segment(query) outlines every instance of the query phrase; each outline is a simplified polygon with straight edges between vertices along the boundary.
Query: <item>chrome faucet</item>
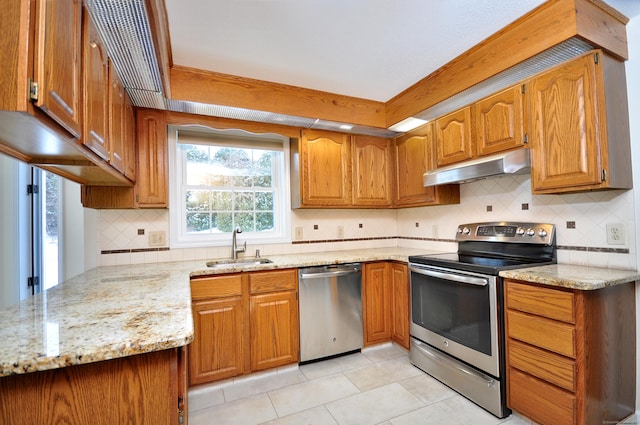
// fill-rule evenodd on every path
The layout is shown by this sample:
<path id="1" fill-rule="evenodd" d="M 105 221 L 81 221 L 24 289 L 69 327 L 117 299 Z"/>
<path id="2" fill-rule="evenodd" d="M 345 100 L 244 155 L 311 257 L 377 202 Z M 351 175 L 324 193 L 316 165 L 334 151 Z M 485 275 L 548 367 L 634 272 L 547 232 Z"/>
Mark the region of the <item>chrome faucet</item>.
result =
<path id="1" fill-rule="evenodd" d="M 242 233 L 242 230 L 239 228 L 237 228 L 233 230 L 232 237 L 232 259 L 235 259 L 234 260 L 238 258 L 237 256 L 238 252 L 245 252 L 246 250 L 246 241 L 244 242 L 244 246 L 241 248 L 237 248 L 237 234 Z"/>

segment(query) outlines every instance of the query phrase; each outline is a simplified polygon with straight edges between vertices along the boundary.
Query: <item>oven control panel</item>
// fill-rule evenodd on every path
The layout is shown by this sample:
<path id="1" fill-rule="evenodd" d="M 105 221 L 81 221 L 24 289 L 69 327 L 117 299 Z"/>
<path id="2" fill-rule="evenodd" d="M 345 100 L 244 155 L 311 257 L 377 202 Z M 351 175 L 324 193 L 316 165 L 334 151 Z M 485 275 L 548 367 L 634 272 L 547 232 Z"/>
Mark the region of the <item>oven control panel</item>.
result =
<path id="1" fill-rule="evenodd" d="M 457 230 L 456 241 L 492 241 L 501 242 L 530 243 L 550 245 L 555 244 L 555 225 L 547 223 L 511 222 L 485 222 L 483 223 L 472 223 L 460 225 Z"/>

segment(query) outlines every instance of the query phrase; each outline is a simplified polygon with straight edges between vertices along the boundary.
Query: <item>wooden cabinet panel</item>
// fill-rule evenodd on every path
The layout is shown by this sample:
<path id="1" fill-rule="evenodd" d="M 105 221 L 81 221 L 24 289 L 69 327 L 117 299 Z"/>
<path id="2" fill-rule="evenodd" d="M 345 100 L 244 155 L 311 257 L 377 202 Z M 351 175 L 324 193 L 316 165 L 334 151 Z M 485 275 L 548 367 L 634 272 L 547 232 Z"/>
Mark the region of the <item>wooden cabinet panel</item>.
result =
<path id="1" fill-rule="evenodd" d="M 392 294 L 392 287 L 389 276 L 389 268 L 387 262 L 374 262 L 370 263 L 365 263 L 363 267 L 363 310 L 364 332 L 364 346 L 387 341 L 391 340 L 392 330 L 391 312 Z"/>
<path id="2" fill-rule="evenodd" d="M 575 392 L 576 388 L 576 365 L 575 361 L 532 346 L 511 340 L 509 346 L 509 365 L 524 372 L 542 379 L 548 382 L 570 391 Z"/>
<path id="3" fill-rule="evenodd" d="M 196 302 L 192 305 L 195 337 L 189 348 L 189 376 L 190 384 L 194 385 L 239 375 L 244 372 L 244 340 L 243 335 L 244 317 L 241 297 L 231 297 L 205 301 Z"/>
<path id="4" fill-rule="evenodd" d="M 560 289 L 555 289 L 529 285 L 524 284 L 512 281 L 506 281 L 506 302 L 508 308 L 517 310 L 545 317 L 570 323 L 575 323 L 576 318 L 575 305 L 575 294 L 571 291 L 564 291 Z"/>
<path id="5" fill-rule="evenodd" d="M 508 405 L 515 411 L 524 415 L 541 424 L 556 425 L 576 425 L 576 397 L 572 394 L 557 388 L 514 369 L 509 369 L 507 386 L 508 396 Z"/>
<path id="6" fill-rule="evenodd" d="M 34 71 L 34 80 L 38 85 L 36 105 L 69 131 L 76 137 L 81 137 L 82 121 L 81 103 L 82 97 L 82 80 L 81 76 L 82 52 L 82 0 L 60 0 L 52 1 L 38 0 L 36 4 L 36 33 Z"/>
<path id="7" fill-rule="evenodd" d="M 125 90 L 121 80 L 109 60 L 109 78 L 110 82 L 109 91 L 109 142 L 110 150 L 109 161 L 111 165 L 119 171 L 124 174 L 125 170 L 125 140 L 127 128 L 125 122 Z"/>
<path id="8" fill-rule="evenodd" d="M 250 273 L 248 276 L 249 282 L 249 290 L 251 294 L 292 290 L 297 291 L 298 286 L 297 285 L 297 269 L 291 269 L 289 270 L 283 270 L 259 272 Z"/>
<path id="9" fill-rule="evenodd" d="M 83 64 L 84 86 L 84 127 L 82 141 L 85 145 L 105 160 L 109 161 L 109 130 L 108 126 L 109 110 L 109 63 L 106 48 L 89 14 L 85 8 L 83 30 Z"/>
<path id="10" fill-rule="evenodd" d="M 533 78 L 530 83 L 532 126 L 531 141 L 532 193 L 555 193 L 616 188 L 627 189 L 632 187 L 631 173 L 628 113 L 624 64 L 611 58 L 601 51 L 596 51 L 560 65 Z"/>
<path id="11" fill-rule="evenodd" d="M 251 351 L 251 367 L 253 371 L 262 370 L 292 363 L 299 361 L 299 323 L 297 291 L 285 291 L 268 294 L 252 295 L 250 301 Z"/>
<path id="12" fill-rule="evenodd" d="M 477 151 L 478 156 L 487 155 L 524 146 L 524 116 L 524 86 L 518 85 L 481 100 L 474 105 Z"/>
<path id="13" fill-rule="evenodd" d="M 167 132 L 164 111 L 148 110 L 137 110 L 137 122 L 138 169 L 136 183 L 136 205 L 141 208 L 166 208 L 168 204 L 168 168 L 167 145 Z"/>
<path id="14" fill-rule="evenodd" d="M 569 357 L 575 358 L 576 354 L 576 338 L 574 326 L 538 317 L 535 317 L 512 310 L 507 310 L 507 319 L 509 324 L 507 336 Z"/>
<path id="15" fill-rule="evenodd" d="M 352 144 L 353 180 L 352 194 L 354 206 L 390 207 L 392 199 L 392 146 L 388 140 L 370 136 L 353 135 Z"/>
<path id="16" fill-rule="evenodd" d="M 136 124 L 136 118 L 134 106 L 129 96 L 125 90 L 124 118 L 124 150 L 125 166 L 124 173 L 126 177 L 135 182 L 136 180 L 137 161 Z"/>
<path id="17" fill-rule="evenodd" d="M 474 147 L 472 141 L 471 124 L 471 106 L 466 107 L 437 119 L 435 123 L 436 166 L 440 167 L 473 158 Z"/>
<path id="18" fill-rule="evenodd" d="M 395 139 L 394 144 L 395 176 L 395 198 L 394 205 L 399 206 L 407 206 L 427 204 L 435 202 L 435 188 L 423 186 L 423 177 L 424 173 L 434 168 L 433 151 L 433 124 L 428 124 L 413 132 Z"/>
<path id="19" fill-rule="evenodd" d="M 145 425 L 178 425 L 178 359 L 177 350 L 173 349 L 145 354 L 33 373 L 3 377 L 0 381 L 0 423 L 20 425 L 47 424 L 84 424 L 107 425 L 127 423 Z"/>
<path id="20" fill-rule="evenodd" d="M 390 275 L 392 290 L 392 340 L 409 350 L 410 337 L 409 332 L 410 313 L 409 300 L 409 287 L 408 268 L 406 264 L 396 263 L 390 263 Z"/>
<path id="21" fill-rule="evenodd" d="M 300 155 L 302 206 L 351 206 L 351 188 L 352 184 L 350 135 L 333 132 L 304 130 L 302 134 Z"/>
<path id="22" fill-rule="evenodd" d="M 233 296 L 240 296 L 242 293 L 242 278 L 240 274 L 225 274 L 213 277 L 204 277 L 192 278 L 190 282 L 192 300 L 200 300 Z"/>

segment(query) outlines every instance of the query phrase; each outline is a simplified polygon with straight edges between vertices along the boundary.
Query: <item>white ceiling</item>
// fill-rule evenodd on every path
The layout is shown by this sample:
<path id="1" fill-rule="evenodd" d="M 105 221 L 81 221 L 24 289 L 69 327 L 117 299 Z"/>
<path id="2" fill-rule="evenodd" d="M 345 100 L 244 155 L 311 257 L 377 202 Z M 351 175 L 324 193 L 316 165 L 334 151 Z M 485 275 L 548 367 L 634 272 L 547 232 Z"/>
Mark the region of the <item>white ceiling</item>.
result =
<path id="1" fill-rule="evenodd" d="M 174 64 L 385 102 L 484 39 L 544 2 L 543 0 L 242 0 L 166 0 Z M 640 0 L 607 0 L 609 4 L 631 18 L 640 14 Z"/>

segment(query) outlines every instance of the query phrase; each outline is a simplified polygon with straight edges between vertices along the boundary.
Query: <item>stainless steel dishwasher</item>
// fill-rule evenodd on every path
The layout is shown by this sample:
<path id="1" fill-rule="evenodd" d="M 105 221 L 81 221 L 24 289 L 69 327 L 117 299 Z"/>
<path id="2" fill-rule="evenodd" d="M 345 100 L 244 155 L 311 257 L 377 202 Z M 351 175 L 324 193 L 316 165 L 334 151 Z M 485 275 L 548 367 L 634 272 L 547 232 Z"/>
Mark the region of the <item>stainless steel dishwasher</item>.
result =
<path id="1" fill-rule="evenodd" d="M 361 349 L 363 345 L 362 292 L 361 263 L 350 263 L 341 265 L 332 265 L 304 268 L 299 269 L 299 303 L 300 325 L 300 352 L 301 362 L 305 362 Z"/>

